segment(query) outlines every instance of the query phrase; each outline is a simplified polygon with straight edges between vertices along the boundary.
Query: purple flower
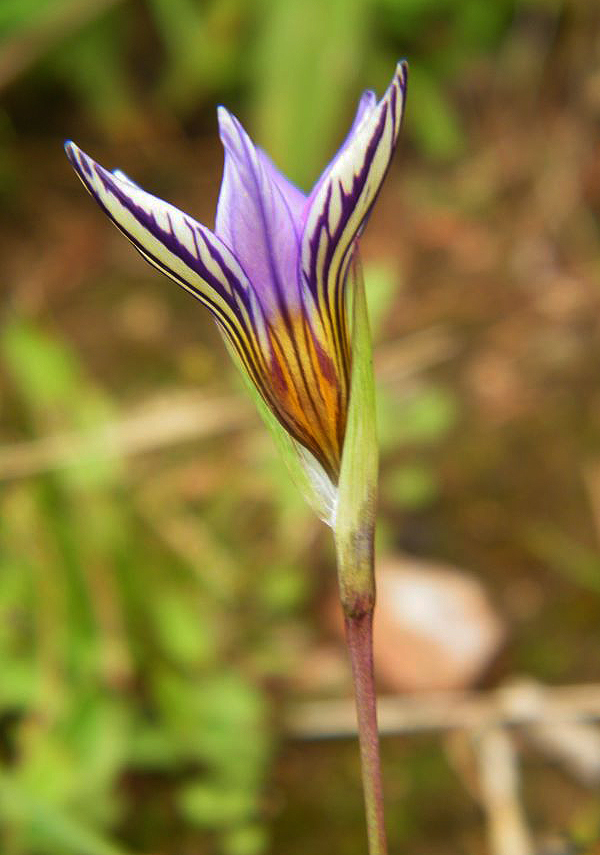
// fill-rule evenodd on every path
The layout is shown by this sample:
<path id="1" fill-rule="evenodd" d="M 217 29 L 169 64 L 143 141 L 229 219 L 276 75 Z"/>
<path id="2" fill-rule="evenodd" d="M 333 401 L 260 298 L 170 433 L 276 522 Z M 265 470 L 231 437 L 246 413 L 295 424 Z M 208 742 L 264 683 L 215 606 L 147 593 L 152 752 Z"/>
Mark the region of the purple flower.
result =
<path id="1" fill-rule="evenodd" d="M 318 460 L 334 485 L 338 480 L 348 407 L 351 363 L 346 304 L 347 275 L 357 241 L 383 181 L 394 151 L 404 108 L 407 73 L 406 63 L 400 63 L 385 95 L 378 103 L 373 92 L 363 94 L 349 135 L 308 196 L 291 184 L 252 142 L 237 119 L 224 108 L 219 108 L 219 129 L 225 152 L 225 165 L 213 232 L 185 213 L 144 191 L 120 171 L 109 172 L 69 141 L 65 152 L 81 180 L 106 214 L 149 262 L 171 278 L 206 305 L 267 405 L 291 436 Z"/>

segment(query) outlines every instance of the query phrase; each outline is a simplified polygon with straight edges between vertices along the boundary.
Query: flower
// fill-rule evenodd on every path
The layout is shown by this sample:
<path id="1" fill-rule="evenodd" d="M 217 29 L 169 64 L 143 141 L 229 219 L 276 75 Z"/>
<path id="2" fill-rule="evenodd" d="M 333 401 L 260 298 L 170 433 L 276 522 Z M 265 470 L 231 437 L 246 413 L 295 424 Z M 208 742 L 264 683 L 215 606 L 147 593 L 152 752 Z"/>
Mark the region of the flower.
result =
<path id="1" fill-rule="evenodd" d="M 209 308 L 228 343 L 270 411 L 300 447 L 302 453 L 317 461 L 333 489 L 339 478 L 348 411 L 352 362 L 346 296 L 349 269 L 356 252 L 356 243 L 381 186 L 394 152 L 404 107 L 407 75 L 406 63 L 401 62 L 382 100 L 369 91 L 364 93 L 348 136 L 307 197 L 280 173 L 265 153 L 254 145 L 237 119 L 221 106 L 218 112 L 220 134 L 225 150 L 225 165 L 213 232 L 176 207 L 144 191 L 119 170 L 108 171 L 69 141 L 65 144 L 66 153 L 77 174 L 102 209 L 145 258 Z"/>

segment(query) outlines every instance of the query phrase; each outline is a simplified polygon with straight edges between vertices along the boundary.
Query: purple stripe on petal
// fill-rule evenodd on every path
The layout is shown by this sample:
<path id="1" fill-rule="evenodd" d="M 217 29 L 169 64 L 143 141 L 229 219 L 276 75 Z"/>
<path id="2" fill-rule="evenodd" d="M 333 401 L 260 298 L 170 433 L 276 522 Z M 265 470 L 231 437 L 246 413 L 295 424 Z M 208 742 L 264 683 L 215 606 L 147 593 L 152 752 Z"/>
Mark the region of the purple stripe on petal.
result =
<path id="1" fill-rule="evenodd" d="M 229 249 L 206 228 L 178 209 L 143 190 L 122 174 L 110 172 L 94 161 L 71 142 L 65 146 L 68 158 L 88 190 L 108 216 L 146 258 L 214 309 L 219 306 L 222 311 L 235 306 L 234 296 L 246 297 L 249 286 L 247 278 Z"/>
<path id="2" fill-rule="evenodd" d="M 144 258 L 192 294 L 208 307 L 223 332 L 238 352 L 248 372 L 263 395 L 268 399 L 268 367 L 262 345 L 265 339 L 265 320 L 244 272 L 227 246 L 206 228 L 173 206 L 147 193 L 118 171 L 111 173 L 90 158 L 70 141 L 65 146 L 67 156 L 86 188 L 113 222 L 131 242 Z"/>
<path id="3" fill-rule="evenodd" d="M 290 434 L 318 460 L 334 483 L 337 479 L 344 440 L 351 365 L 344 288 L 348 264 L 389 165 L 396 142 L 404 104 L 407 68 L 401 63 L 386 94 L 378 104 L 372 92 L 364 93 L 346 140 L 308 198 L 278 171 L 266 154 L 255 147 L 238 121 L 221 107 L 219 111 L 220 134 L 225 148 L 225 165 L 214 234 L 179 209 L 145 192 L 121 171 L 108 172 L 71 143 L 66 144 L 67 155 L 85 186 L 108 216 L 149 262 L 189 291 L 208 307 L 266 402 Z"/>
<path id="4" fill-rule="evenodd" d="M 302 241 L 302 270 L 305 283 L 319 304 L 326 305 L 337 298 L 334 292 L 341 287 L 339 276 L 355 239 L 360 232 L 375 200 L 389 166 L 396 142 L 403 110 L 406 79 L 406 65 L 401 63 L 384 97 L 355 124 L 355 129 L 326 173 L 325 178 L 311 195 Z"/>
<path id="5" fill-rule="evenodd" d="M 367 119 L 372 113 L 376 106 L 377 102 L 375 93 L 371 90 L 366 90 L 362 95 L 358 103 L 356 112 L 350 129 L 346 137 L 332 160 L 323 171 L 314 186 L 309 196 L 308 203 L 304 210 L 304 215 L 306 216 L 312 202 L 323 184 L 327 179 L 330 172 L 339 158 L 351 142 L 362 121 Z"/>

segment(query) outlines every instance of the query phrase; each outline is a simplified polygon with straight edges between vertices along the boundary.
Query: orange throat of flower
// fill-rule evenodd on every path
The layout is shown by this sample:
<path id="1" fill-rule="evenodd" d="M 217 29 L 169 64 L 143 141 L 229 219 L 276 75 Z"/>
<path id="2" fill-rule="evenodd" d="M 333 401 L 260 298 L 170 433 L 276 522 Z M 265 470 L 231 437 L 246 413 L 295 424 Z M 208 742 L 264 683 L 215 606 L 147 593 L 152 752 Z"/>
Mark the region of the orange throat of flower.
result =
<path id="1" fill-rule="evenodd" d="M 339 342 L 329 341 L 324 345 L 316 338 L 306 317 L 299 312 L 290 324 L 282 321 L 269 329 L 270 351 L 270 375 L 264 392 L 270 406 L 282 424 L 299 443 L 308 449 L 321 464 L 334 484 L 338 481 L 347 414 L 350 362 L 345 331 Z"/>

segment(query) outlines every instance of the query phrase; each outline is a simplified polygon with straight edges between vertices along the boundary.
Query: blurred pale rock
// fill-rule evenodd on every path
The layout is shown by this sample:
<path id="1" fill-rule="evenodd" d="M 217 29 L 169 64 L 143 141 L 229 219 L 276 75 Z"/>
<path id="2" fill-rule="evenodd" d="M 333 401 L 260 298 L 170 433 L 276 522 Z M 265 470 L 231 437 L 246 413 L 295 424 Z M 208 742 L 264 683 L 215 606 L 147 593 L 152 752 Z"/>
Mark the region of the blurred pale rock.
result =
<path id="1" fill-rule="evenodd" d="M 389 691 L 457 690 L 466 688 L 477 682 L 499 650 L 505 637 L 504 625 L 492 607 L 481 584 L 474 578 L 456 568 L 402 556 L 384 558 L 377 562 L 377 602 L 374 631 L 374 653 L 376 674 L 379 682 Z M 339 633 L 343 632 L 340 608 L 332 600 L 331 615 L 335 607 L 334 622 Z"/>
<path id="2" fill-rule="evenodd" d="M 405 557 L 388 557 L 377 563 L 377 605 L 374 630 L 375 664 L 378 677 L 391 689 L 409 691 L 436 689 L 458 689 L 470 686 L 480 678 L 501 645 L 505 634 L 503 624 L 491 605 L 481 584 L 476 580 L 458 569 Z"/>

